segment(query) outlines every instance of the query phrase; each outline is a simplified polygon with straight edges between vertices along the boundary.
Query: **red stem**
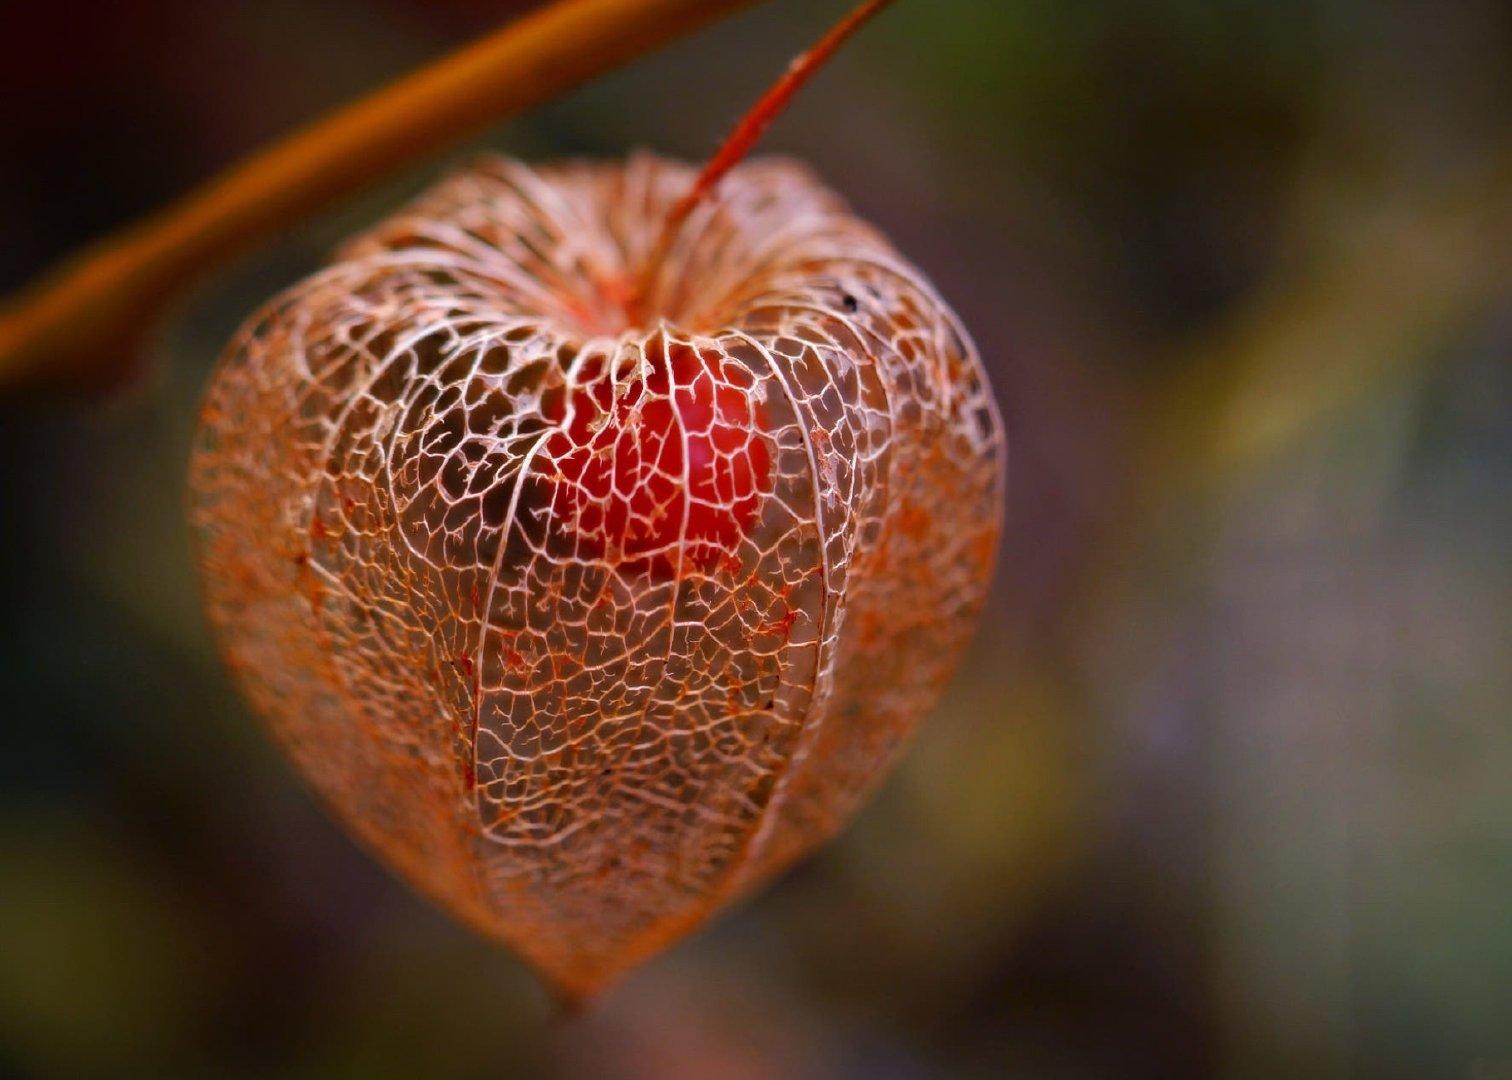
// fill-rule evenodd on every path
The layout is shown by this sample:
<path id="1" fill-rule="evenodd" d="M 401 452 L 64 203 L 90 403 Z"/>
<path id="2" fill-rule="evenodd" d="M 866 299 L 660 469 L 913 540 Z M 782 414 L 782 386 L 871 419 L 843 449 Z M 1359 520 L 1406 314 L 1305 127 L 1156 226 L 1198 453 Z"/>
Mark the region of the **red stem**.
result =
<path id="1" fill-rule="evenodd" d="M 643 270 L 631 302 L 632 313 L 639 313 L 650 293 L 659 270 L 683 224 L 702 199 L 710 193 L 729 171 L 743 159 L 796 94 L 851 36 L 893 0 L 865 0 L 837 23 L 814 45 L 791 62 L 787 70 L 745 114 L 704 167 L 689 190 L 669 211 L 653 251 Z"/>

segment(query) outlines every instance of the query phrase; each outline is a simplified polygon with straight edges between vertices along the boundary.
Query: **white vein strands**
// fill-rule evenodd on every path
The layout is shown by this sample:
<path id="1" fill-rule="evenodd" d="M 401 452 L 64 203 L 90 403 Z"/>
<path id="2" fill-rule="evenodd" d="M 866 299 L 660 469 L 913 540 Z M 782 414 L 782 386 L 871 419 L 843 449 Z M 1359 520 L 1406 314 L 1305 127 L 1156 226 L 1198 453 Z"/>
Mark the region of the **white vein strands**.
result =
<path id="1" fill-rule="evenodd" d="M 191 463 L 192 506 L 209 612 L 230 667 L 300 769 L 347 824 L 417 886 L 488 935 L 508 943 L 569 993 L 587 994 L 832 835 L 886 770 L 949 676 L 981 606 L 999 530 L 1003 461 L 1001 428 L 972 343 L 926 279 L 798 165 L 760 160 L 737 169 L 687 222 L 634 319 L 627 308 L 667 210 L 693 179 L 691 169 L 644 155 L 622 163 L 532 168 L 492 159 L 455 175 L 344 249 L 332 266 L 277 298 L 241 330 L 211 378 Z"/>

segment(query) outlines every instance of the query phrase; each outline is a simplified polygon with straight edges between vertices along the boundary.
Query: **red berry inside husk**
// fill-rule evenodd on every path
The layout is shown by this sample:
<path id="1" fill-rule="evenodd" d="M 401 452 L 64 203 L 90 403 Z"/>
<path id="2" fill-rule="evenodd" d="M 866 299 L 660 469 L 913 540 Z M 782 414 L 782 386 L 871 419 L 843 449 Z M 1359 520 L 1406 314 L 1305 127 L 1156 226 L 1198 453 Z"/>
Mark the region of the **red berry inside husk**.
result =
<path id="1" fill-rule="evenodd" d="M 773 490 L 766 410 L 754 393 L 755 380 L 748 370 L 715 350 L 701 350 L 657 336 L 645 345 L 644 356 L 615 363 L 597 357 L 586 362 L 573 390 L 548 394 L 542 405 L 544 418 L 562 426 L 546 438 L 540 462 L 550 488 L 550 511 L 558 529 L 573 539 L 579 556 L 608 558 L 626 572 L 648 571 L 663 578 L 713 570 L 728 559 L 738 562 L 740 544 L 757 522 L 762 496 Z"/>

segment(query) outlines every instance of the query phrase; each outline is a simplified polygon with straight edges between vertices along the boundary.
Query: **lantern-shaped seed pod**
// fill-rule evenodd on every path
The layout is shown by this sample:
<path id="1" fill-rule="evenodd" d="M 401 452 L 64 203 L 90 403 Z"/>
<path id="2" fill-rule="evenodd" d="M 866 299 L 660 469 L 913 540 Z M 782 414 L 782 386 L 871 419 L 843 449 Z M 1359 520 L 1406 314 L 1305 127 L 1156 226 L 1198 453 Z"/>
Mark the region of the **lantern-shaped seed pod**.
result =
<path id="1" fill-rule="evenodd" d="M 683 165 L 641 155 L 624 162 L 534 169 L 496 158 L 455 175 L 344 249 L 334 264 L 278 298 L 241 330 L 210 381 L 192 461 L 192 510 L 210 615 L 231 668 L 294 761 L 343 821 L 414 884 L 480 930 L 519 951 L 569 994 L 587 994 L 834 834 L 883 774 L 952 671 L 981 606 L 998 538 L 1003 477 L 1001 428 L 972 342 L 923 276 L 799 165 L 764 160 L 739 167 L 690 216 L 642 293 L 636 289 L 670 209 L 695 178 Z"/>

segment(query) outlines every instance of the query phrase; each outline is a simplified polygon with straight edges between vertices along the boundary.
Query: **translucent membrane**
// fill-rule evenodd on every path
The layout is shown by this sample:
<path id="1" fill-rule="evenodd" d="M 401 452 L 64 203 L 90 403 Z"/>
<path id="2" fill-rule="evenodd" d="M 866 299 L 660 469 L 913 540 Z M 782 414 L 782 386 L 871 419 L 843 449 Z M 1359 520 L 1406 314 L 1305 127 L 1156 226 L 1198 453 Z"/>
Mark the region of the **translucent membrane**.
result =
<path id="1" fill-rule="evenodd" d="M 999 530 L 1003 461 L 1001 428 L 972 343 L 924 277 L 798 165 L 762 160 L 737 168 L 685 223 L 632 324 L 630 299 L 668 210 L 694 178 L 683 165 L 641 155 L 624 162 L 535 169 L 493 158 L 455 175 L 345 248 L 332 266 L 277 298 L 241 330 L 211 377 L 191 465 L 192 507 L 210 616 L 231 669 L 296 763 L 346 823 L 410 881 L 485 933 L 507 942 L 570 994 L 587 994 L 836 832 L 887 768 L 950 674 L 983 600 Z"/>

